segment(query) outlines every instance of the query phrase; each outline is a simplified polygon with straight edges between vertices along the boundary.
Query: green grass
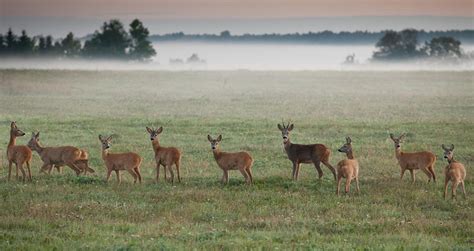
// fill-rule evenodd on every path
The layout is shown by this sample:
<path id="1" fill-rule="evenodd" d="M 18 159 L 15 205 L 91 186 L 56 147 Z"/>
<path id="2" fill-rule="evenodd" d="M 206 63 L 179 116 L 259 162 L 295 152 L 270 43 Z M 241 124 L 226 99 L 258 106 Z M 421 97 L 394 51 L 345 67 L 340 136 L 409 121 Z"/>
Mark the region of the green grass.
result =
<path id="1" fill-rule="evenodd" d="M 87 177 L 77 177 L 66 167 L 63 174 L 40 175 L 41 161 L 34 152 L 32 183 L 6 182 L 6 156 L 1 154 L 0 185 L 0 249 L 193 249 L 472 249 L 474 244 L 473 184 L 474 94 L 473 72 L 252 72 L 244 71 L 222 72 L 54 71 L 0 70 L 0 148 L 4 154 L 8 142 L 9 120 L 16 120 L 20 128 L 28 132 L 39 129 L 42 143 L 47 146 L 72 145 L 87 149 L 96 175 Z M 328 169 L 323 166 L 324 177 L 319 181 L 313 165 L 302 165 L 299 182 L 291 181 L 291 164 L 283 150 L 281 136 L 276 124 L 290 118 L 295 124 L 292 141 L 298 143 L 324 143 L 333 150 L 330 162 L 334 165 L 345 156 L 335 150 L 344 143 L 345 136 L 351 135 L 356 158 L 360 161 L 361 194 L 335 197 L 335 184 Z M 116 134 L 111 151 L 135 151 L 145 158 L 142 167 L 143 185 L 133 185 L 131 176 L 124 172 L 122 185 L 118 185 L 114 175 L 109 184 L 105 183 L 105 169 L 100 154 L 99 134 Z M 417 181 L 413 186 L 408 175 L 401 181 L 392 143 L 388 137 L 389 131 L 397 134 L 407 132 L 404 151 L 431 150 L 439 157 L 436 165 L 437 183 L 428 183 L 425 173 L 417 172 Z M 144 126 L 164 126 L 160 139 L 163 146 L 178 146 L 184 153 L 181 172 L 184 181 L 180 184 L 154 183 L 155 173 L 153 151 Z M 225 187 L 219 183 L 222 173 L 215 163 L 206 135 L 223 135 L 222 149 L 226 151 L 248 150 L 253 156 L 255 185 L 246 186 L 240 173 L 231 171 L 229 184 Z M 466 187 L 468 195 L 465 200 L 458 190 L 458 200 L 444 200 L 442 196 L 444 179 L 442 170 L 446 164 L 442 157 L 441 143 L 456 145 L 455 157 L 467 167 Z M 29 133 L 17 142 L 24 145 L 29 139 Z"/>

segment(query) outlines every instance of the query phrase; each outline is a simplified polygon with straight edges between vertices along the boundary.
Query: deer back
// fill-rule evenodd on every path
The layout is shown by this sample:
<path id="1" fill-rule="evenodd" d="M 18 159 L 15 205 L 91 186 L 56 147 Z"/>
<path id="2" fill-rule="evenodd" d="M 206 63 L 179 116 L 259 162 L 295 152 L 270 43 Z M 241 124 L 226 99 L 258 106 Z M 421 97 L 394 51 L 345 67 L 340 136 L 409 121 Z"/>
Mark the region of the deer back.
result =
<path id="1" fill-rule="evenodd" d="M 137 167 L 139 167 L 142 161 L 142 159 L 138 154 L 131 152 L 128 152 L 124 153 L 107 153 L 107 154 L 103 156 L 103 158 L 108 168 L 110 168 L 114 170 L 120 170 L 131 169 Z"/>
<path id="2" fill-rule="evenodd" d="M 417 169 L 424 168 L 428 166 L 433 165 L 436 160 L 436 156 L 432 153 L 427 151 L 423 151 L 421 152 L 415 152 L 409 153 L 405 152 L 401 152 L 398 158 L 400 165 L 405 166 L 410 169 Z"/>
<path id="3" fill-rule="evenodd" d="M 30 148 L 24 145 L 12 145 L 14 146 L 10 146 L 7 150 L 7 154 L 8 160 L 10 160 L 14 162 L 15 163 L 22 163 L 26 161 L 30 161 L 32 158 L 32 152 Z"/>
<path id="4" fill-rule="evenodd" d="M 329 150 L 325 145 L 321 144 L 312 144 L 308 145 L 296 144 L 290 144 L 289 146 L 285 146 L 285 150 L 287 154 L 289 159 L 295 161 L 295 160 L 299 160 L 301 162 L 311 162 L 314 158 L 323 159 L 325 159 L 323 158 L 331 152 Z"/>
<path id="5" fill-rule="evenodd" d="M 220 152 L 214 155 L 217 163 L 221 169 L 226 170 L 232 170 L 243 169 L 248 167 L 252 165 L 253 161 L 253 159 L 249 153 L 244 151 L 242 152 L 236 152 L 232 153 L 226 152 Z"/>

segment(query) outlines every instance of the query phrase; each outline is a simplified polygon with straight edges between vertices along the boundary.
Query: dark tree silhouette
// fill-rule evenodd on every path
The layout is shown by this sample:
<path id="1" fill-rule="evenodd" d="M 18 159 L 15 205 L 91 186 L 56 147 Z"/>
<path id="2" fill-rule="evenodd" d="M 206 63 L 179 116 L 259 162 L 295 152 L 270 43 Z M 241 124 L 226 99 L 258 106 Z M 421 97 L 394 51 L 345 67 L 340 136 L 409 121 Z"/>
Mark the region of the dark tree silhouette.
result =
<path id="1" fill-rule="evenodd" d="M 442 36 L 444 37 L 433 38 L 430 42 L 425 43 L 425 46 L 421 49 L 426 55 L 431 57 L 452 58 L 457 58 L 461 57 L 462 53 L 460 46 L 461 46 L 461 42 L 451 37 Z"/>
<path id="2" fill-rule="evenodd" d="M 93 57 L 123 59 L 127 57 L 127 49 L 130 44 L 130 40 L 128 34 L 125 30 L 122 23 L 119 20 L 113 19 L 108 22 L 104 22 L 100 31 L 95 31 L 90 40 L 86 41 L 83 52 L 85 56 Z"/>
<path id="3" fill-rule="evenodd" d="M 377 51 L 373 55 L 373 59 L 380 60 L 397 60 L 408 59 L 417 57 L 421 55 L 420 51 L 417 49 L 418 43 L 418 31 L 413 29 L 405 29 L 404 31 L 398 32 L 390 30 L 386 31 L 384 35 L 376 44 Z"/>
<path id="4" fill-rule="evenodd" d="M 140 20 L 136 19 L 130 23 L 130 30 L 129 30 L 131 37 L 131 45 L 129 53 L 131 59 L 138 60 L 147 60 L 157 54 L 149 40 L 149 31 L 143 24 Z"/>
<path id="5" fill-rule="evenodd" d="M 13 32 L 11 28 L 9 28 L 5 38 L 5 42 L 7 53 L 8 54 L 13 54 L 17 53 L 18 45 L 18 39 L 16 35 Z"/>
<path id="6" fill-rule="evenodd" d="M 22 29 L 22 33 L 18 40 L 17 49 L 18 47 L 18 52 L 23 55 L 31 55 L 33 52 L 35 47 L 35 43 L 36 43 L 35 39 L 29 37 L 24 29 L 23 31 Z"/>
<path id="7" fill-rule="evenodd" d="M 65 38 L 61 41 L 61 50 L 65 57 L 74 57 L 79 55 L 81 51 L 81 44 L 79 40 L 75 39 L 73 33 L 71 32 L 69 32 Z"/>
<path id="8" fill-rule="evenodd" d="M 5 41 L 3 34 L 0 34 L 0 54 L 4 54 L 6 50 L 6 46 Z"/>

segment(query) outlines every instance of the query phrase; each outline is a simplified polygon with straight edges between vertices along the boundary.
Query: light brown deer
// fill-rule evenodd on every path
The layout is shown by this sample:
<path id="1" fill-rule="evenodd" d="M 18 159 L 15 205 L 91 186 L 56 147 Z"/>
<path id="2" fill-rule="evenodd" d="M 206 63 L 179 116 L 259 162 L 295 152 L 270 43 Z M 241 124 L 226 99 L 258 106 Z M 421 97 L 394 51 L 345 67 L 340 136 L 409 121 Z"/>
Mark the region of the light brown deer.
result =
<path id="1" fill-rule="evenodd" d="M 16 166 L 16 176 L 18 180 L 18 170 L 20 170 L 22 174 L 22 181 L 25 182 L 26 178 L 26 174 L 23 166 L 25 163 L 27 168 L 28 174 L 28 180 L 32 181 L 31 171 L 30 167 L 30 163 L 32 158 L 32 151 L 27 146 L 23 145 L 16 145 L 16 138 L 20 137 L 26 134 L 18 128 L 15 122 L 11 122 L 10 135 L 10 140 L 7 147 L 7 155 L 9 166 L 8 181 L 11 177 L 12 165 L 14 162 Z"/>
<path id="2" fill-rule="evenodd" d="M 47 169 L 49 174 L 54 165 L 61 173 L 61 167 L 66 165 L 76 172 L 77 176 L 83 171 L 85 175 L 88 172 L 94 173 L 95 171 L 88 166 L 88 156 L 87 152 L 78 148 L 71 146 L 49 147 L 43 147 L 40 143 L 39 132 L 35 133 L 33 132 L 30 140 L 28 143 L 28 147 L 39 154 L 43 162 L 43 166 L 39 170 L 46 173 Z"/>
<path id="3" fill-rule="evenodd" d="M 109 149 L 111 145 L 112 135 L 106 138 L 99 135 L 99 139 L 101 143 L 102 149 L 102 157 L 105 163 L 107 170 L 107 176 L 106 181 L 108 182 L 110 178 L 112 171 L 115 171 L 117 178 L 118 183 L 121 184 L 121 179 L 119 171 L 126 170 L 132 175 L 134 179 L 134 184 L 138 180 L 141 184 L 140 164 L 141 166 L 142 158 L 137 154 L 132 152 L 120 153 L 109 153 Z"/>
<path id="4" fill-rule="evenodd" d="M 400 166 L 401 170 L 401 175 L 400 179 L 402 179 L 406 170 L 410 171 L 412 179 L 412 183 L 416 182 L 415 181 L 415 175 L 414 170 L 419 169 L 423 171 L 428 177 L 430 182 L 432 177 L 434 182 L 436 179 L 434 169 L 436 157 L 433 153 L 426 151 L 409 153 L 401 151 L 401 145 L 402 141 L 405 136 L 404 133 L 397 138 L 390 132 L 390 137 L 394 143 L 395 151 L 395 156 Z"/>
<path id="5" fill-rule="evenodd" d="M 175 165 L 176 167 L 178 182 L 181 182 L 180 173 L 180 166 L 181 154 L 180 150 L 174 147 L 162 147 L 159 142 L 158 135 L 163 132 L 163 127 L 156 129 L 145 127 L 150 136 L 150 140 L 152 141 L 152 145 L 155 155 L 156 167 L 157 171 L 156 178 L 156 182 L 159 182 L 160 165 L 162 165 L 164 169 L 165 180 L 167 179 L 166 174 L 166 170 L 168 169 L 170 173 L 171 177 L 171 182 L 174 183 L 174 173 L 172 169 L 172 165 Z"/>
<path id="6" fill-rule="evenodd" d="M 249 153 L 244 151 L 240 152 L 235 152 L 231 153 L 227 152 L 222 152 L 219 145 L 222 139 L 222 135 L 219 135 L 217 139 L 213 139 L 209 134 L 208 139 L 211 144 L 212 151 L 215 159 L 218 165 L 223 171 L 223 175 L 221 180 L 223 184 L 228 184 L 228 170 L 239 170 L 244 177 L 247 184 L 252 184 L 253 182 L 252 170 L 251 170 L 253 163 L 253 159 Z"/>
<path id="7" fill-rule="evenodd" d="M 445 176 L 444 199 L 447 195 L 448 184 L 450 180 L 451 182 L 452 194 L 452 198 L 455 199 L 457 187 L 460 183 L 463 193 L 465 199 L 466 194 L 464 182 L 466 175 L 466 171 L 464 165 L 458 161 L 454 160 L 454 144 L 449 148 L 445 147 L 443 143 L 442 148 L 444 151 L 444 158 L 447 159 L 448 163 L 444 170 Z"/>
<path id="8" fill-rule="evenodd" d="M 287 154 L 289 160 L 293 162 L 292 174 L 292 178 L 296 181 L 299 175 L 300 164 L 303 163 L 308 164 L 313 163 L 318 173 L 319 179 L 321 179 L 323 175 L 323 171 L 322 171 L 320 166 L 321 162 L 330 169 L 333 174 L 335 181 L 336 179 L 336 172 L 332 165 L 329 163 L 329 159 L 331 152 L 329 148 L 322 144 L 308 144 L 310 145 L 295 144 L 291 143 L 289 136 L 290 131 L 293 131 L 294 125 L 289 123 L 286 126 L 283 122 L 283 125 L 278 124 L 278 128 L 282 133 L 284 148 Z"/>
<path id="9" fill-rule="evenodd" d="M 350 137 L 346 137 L 346 143 L 342 147 L 338 149 L 339 152 L 346 153 L 347 159 L 341 160 L 337 165 L 337 187 L 336 194 L 339 195 L 341 182 L 342 182 L 342 178 L 346 178 L 345 191 L 347 194 L 350 190 L 350 185 L 352 180 L 355 179 L 356 183 L 356 189 L 358 194 L 360 192 L 359 183 L 359 165 L 357 160 L 355 159 L 352 148 L 352 141 Z"/>

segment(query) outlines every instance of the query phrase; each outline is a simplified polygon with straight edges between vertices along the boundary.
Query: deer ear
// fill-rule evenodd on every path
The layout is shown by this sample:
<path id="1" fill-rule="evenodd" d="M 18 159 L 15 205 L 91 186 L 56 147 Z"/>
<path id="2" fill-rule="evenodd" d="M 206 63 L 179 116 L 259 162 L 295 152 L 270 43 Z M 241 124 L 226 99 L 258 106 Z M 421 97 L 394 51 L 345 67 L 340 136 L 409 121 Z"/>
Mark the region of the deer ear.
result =
<path id="1" fill-rule="evenodd" d="M 35 136 L 35 138 L 39 138 L 39 136 L 40 132 L 37 132 Z"/>
<path id="2" fill-rule="evenodd" d="M 288 127 L 288 131 L 289 131 L 293 130 L 294 126 L 294 124 L 292 124 Z"/>
<path id="3" fill-rule="evenodd" d="M 207 138 L 209 142 L 212 142 L 212 138 L 209 134 L 207 137 Z"/>
<path id="4" fill-rule="evenodd" d="M 393 133 L 390 133 L 389 135 L 392 140 L 394 140 L 394 136 Z"/>
<path id="5" fill-rule="evenodd" d="M 278 128 L 281 132 L 283 129 L 283 127 L 279 124 L 278 123 Z"/>
<path id="6" fill-rule="evenodd" d="M 219 135 L 217 139 L 218 142 L 219 140 L 219 143 L 222 139 L 222 135 Z"/>
<path id="7" fill-rule="evenodd" d="M 441 145 L 441 146 L 443 150 L 447 150 L 444 144 Z"/>
<path id="8" fill-rule="evenodd" d="M 404 138 L 406 135 L 406 133 L 402 133 L 404 134 L 401 134 L 399 138 L 400 140 Z"/>
<path id="9" fill-rule="evenodd" d="M 146 127 L 147 132 L 151 134 L 152 133 L 152 129 L 148 127 Z"/>
<path id="10" fill-rule="evenodd" d="M 346 140 L 347 144 L 351 144 L 351 142 L 352 142 L 350 137 L 346 137 Z"/>
<path id="11" fill-rule="evenodd" d="M 455 145 L 451 144 L 451 149 L 449 150 L 453 151 L 454 150 L 454 146 Z"/>
<path id="12" fill-rule="evenodd" d="M 163 131 L 163 127 L 161 126 L 157 131 L 156 130 L 157 134 L 159 134 Z"/>
<path id="13" fill-rule="evenodd" d="M 102 140 L 102 135 L 100 135 L 98 136 L 99 140 L 103 141 Z"/>
<path id="14" fill-rule="evenodd" d="M 11 128 L 16 128 L 16 123 L 17 122 L 13 121 L 11 123 Z"/>
<path id="15" fill-rule="evenodd" d="M 109 138 L 108 136 L 106 140 L 109 141 L 112 139 L 112 135 L 109 136 Z"/>

